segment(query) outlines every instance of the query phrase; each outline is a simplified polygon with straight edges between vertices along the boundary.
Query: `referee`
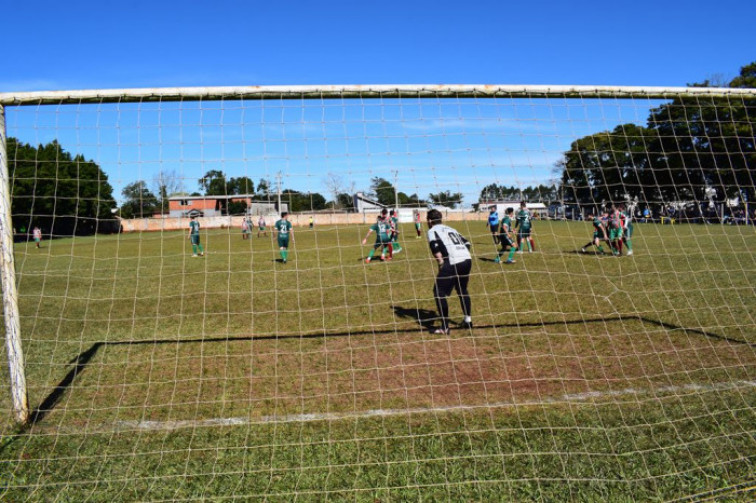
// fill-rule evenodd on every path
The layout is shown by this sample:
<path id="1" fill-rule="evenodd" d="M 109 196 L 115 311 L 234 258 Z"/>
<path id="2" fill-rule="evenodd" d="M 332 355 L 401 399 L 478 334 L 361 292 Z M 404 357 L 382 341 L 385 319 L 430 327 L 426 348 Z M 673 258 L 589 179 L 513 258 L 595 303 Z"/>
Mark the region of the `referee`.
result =
<path id="1" fill-rule="evenodd" d="M 448 323 L 448 305 L 447 298 L 455 288 L 459 297 L 464 316 L 463 327 L 469 329 L 473 327 L 471 316 L 471 300 L 467 289 L 472 265 L 472 259 L 469 251 L 470 243 L 454 229 L 442 223 L 442 215 L 438 210 L 432 209 L 427 213 L 427 221 L 429 228 L 427 236 L 432 254 L 439 264 L 439 270 L 434 287 L 434 295 L 441 321 L 441 328 L 436 329 L 433 333 L 449 335 L 450 331 Z"/>

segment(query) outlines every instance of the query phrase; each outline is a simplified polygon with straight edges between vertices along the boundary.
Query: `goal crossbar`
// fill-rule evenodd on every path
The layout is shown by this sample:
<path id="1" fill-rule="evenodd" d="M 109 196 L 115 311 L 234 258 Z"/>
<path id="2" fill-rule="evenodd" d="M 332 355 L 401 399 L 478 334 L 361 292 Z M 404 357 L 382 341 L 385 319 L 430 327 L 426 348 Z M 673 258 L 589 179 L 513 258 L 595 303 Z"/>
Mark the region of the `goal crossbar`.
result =
<path id="1" fill-rule="evenodd" d="M 532 85 L 300 85 L 296 86 L 234 86 L 212 87 L 182 87 L 46 91 L 0 93 L 0 105 L 19 105 L 97 103 L 114 103 L 164 101 L 185 101 L 231 99 L 263 100 L 268 99 L 341 99 L 364 98 L 422 98 L 427 97 L 492 98 L 502 97 L 511 98 L 546 97 L 581 98 L 629 98 L 662 99 L 680 96 L 723 97 L 756 97 L 756 89 L 744 88 L 610 86 Z"/>

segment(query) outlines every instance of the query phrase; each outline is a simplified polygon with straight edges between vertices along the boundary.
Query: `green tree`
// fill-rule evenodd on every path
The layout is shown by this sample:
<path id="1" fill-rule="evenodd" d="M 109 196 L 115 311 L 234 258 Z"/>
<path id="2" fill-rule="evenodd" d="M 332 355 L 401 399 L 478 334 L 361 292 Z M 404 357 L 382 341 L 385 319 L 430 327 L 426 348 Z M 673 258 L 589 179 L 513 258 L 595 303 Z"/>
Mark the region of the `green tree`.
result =
<path id="1" fill-rule="evenodd" d="M 394 186 L 388 181 L 380 177 L 374 177 L 371 181 L 370 191 L 375 195 L 375 199 L 384 206 L 393 206 L 396 204 L 397 196 Z"/>
<path id="2" fill-rule="evenodd" d="M 94 161 L 85 159 L 82 155 L 72 156 L 56 141 L 34 147 L 9 136 L 6 143 L 9 175 L 11 180 L 11 208 L 14 226 L 30 228 L 36 226 L 57 235 L 86 235 L 98 232 L 111 232 L 114 228 L 115 220 L 111 212 L 116 205 L 107 176 Z"/>
<path id="3" fill-rule="evenodd" d="M 204 191 L 204 195 L 228 195 L 228 191 L 226 175 L 221 170 L 209 170 L 203 177 L 199 179 L 199 186 Z"/>
<path id="4" fill-rule="evenodd" d="M 161 207 L 157 198 L 148 188 L 144 181 L 140 180 L 123 187 L 122 194 L 124 198 L 124 202 L 121 207 L 121 216 L 124 218 L 144 218 L 152 216 Z"/>
<path id="5" fill-rule="evenodd" d="M 241 177 L 233 177 L 228 181 L 227 188 L 227 192 L 229 195 L 254 194 L 254 183 L 249 177 L 243 176 Z"/>
<path id="6" fill-rule="evenodd" d="M 433 194 L 429 194 L 429 200 L 434 204 L 445 206 L 451 208 L 455 208 L 456 206 L 461 204 L 463 197 L 461 193 L 452 193 L 448 190 Z"/>
<path id="7" fill-rule="evenodd" d="M 587 204 L 622 201 L 628 196 L 652 203 L 668 201 L 705 200 L 707 191 L 715 190 L 718 198 L 743 196 L 752 201 L 756 196 L 754 181 L 756 177 L 756 99 L 697 96 L 680 96 L 651 110 L 646 127 L 633 124 L 618 125 L 614 130 L 588 135 L 573 142 L 560 165 L 562 169 L 561 181 L 566 201 Z M 756 62 L 741 68 L 740 75 L 730 82 L 731 88 L 756 84 Z M 692 86 L 705 87 L 710 83 L 704 82 Z"/>
<path id="8" fill-rule="evenodd" d="M 282 191 L 281 197 L 283 202 L 288 203 L 289 212 L 301 212 L 327 209 L 327 206 L 325 197 L 318 193 L 304 193 L 291 189 L 287 189 Z"/>

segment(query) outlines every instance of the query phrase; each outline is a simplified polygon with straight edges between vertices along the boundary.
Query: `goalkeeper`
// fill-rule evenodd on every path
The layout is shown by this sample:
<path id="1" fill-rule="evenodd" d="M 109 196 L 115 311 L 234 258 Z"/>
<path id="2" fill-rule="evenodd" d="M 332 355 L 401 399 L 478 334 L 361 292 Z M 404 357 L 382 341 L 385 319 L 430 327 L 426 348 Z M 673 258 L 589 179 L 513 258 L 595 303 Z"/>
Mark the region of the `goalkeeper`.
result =
<path id="1" fill-rule="evenodd" d="M 448 305 L 447 298 L 453 289 L 457 291 L 464 316 L 463 328 L 472 329 L 473 325 L 471 317 L 471 299 L 467 289 L 472 265 L 472 261 L 469 249 L 471 244 L 454 229 L 442 224 L 442 213 L 432 208 L 427 215 L 429 230 L 427 234 L 432 255 L 439 264 L 439 271 L 434 284 L 434 295 L 439 313 L 441 323 L 441 327 L 435 330 L 435 334 L 449 335 L 450 331 L 448 320 Z"/>

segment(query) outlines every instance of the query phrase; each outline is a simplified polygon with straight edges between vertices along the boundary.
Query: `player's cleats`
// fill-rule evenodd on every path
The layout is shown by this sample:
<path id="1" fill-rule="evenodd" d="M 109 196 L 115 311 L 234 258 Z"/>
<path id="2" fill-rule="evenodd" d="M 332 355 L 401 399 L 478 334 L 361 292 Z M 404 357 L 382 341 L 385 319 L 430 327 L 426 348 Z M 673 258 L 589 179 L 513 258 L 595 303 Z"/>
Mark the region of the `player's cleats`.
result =
<path id="1" fill-rule="evenodd" d="M 584 248 L 581 248 L 581 253 L 587 253 L 587 252 L 586 248 L 582 247 Z"/>
<path id="2" fill-rule="evenodd" d="M 372 261 L 371 260 L 370 258 L 366 258 L 365 261 L 366 264 L 368 264 Z"/>
<path id="3" fill-rule="evenodd" d="M 514 264 L 515 262 L 515 260 L 513 260 L 509 259 L 504 262 L 506 264 Z"/>
<path id="4" fill-rule="evenodd" d="M 197 254 L 193 254 L 192 257 L 195 258 L 199 256 Z"/>
<path id="5" fill-rule="evenodd" d="M 631 250 L 630 250 L 627 252 L 627 256 L 629 256 L 633 255 L 633 251 Z"/>
<path id="6" fill-rule="evenodd" d="M 472 329 L 473 327 L 473 322 L 471 321 L 463 321 L 461 326 L 465 329 Z"/>
<path id="7" fill-rule="evenodd" d="M 449 335 L 450 333 L 450 329 L 446 328 L 438 328 L 433 331 L 433 334 L 438 335 Z"/>

